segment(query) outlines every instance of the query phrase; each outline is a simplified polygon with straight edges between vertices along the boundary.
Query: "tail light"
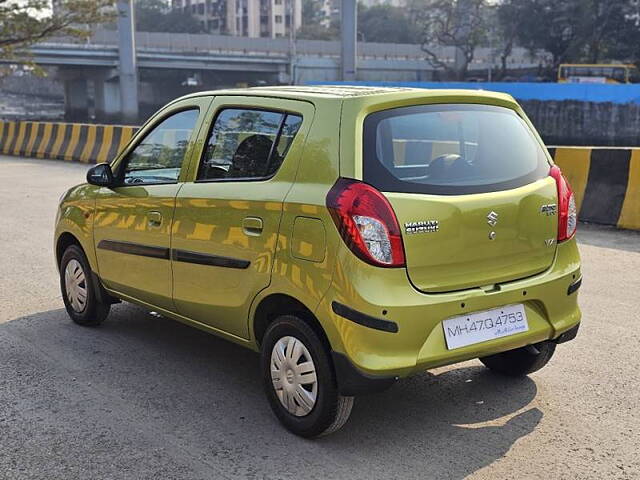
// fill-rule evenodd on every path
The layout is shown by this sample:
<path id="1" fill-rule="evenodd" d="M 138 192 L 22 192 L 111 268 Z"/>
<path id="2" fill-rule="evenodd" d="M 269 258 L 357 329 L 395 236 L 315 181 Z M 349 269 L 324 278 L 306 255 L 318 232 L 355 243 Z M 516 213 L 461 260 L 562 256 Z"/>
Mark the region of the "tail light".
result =
<path id="1" fill-rule="evenodd" d="M 558 197 L 558 234 L 557 241 L 560 242 L 570 239 L 575 233 L 577 226 L 577 211 L 574 194 L 568 182 L 562 173 L 559 167 L 553 166 L 550 171 L 550 175 L 555 179 L 557 187 Z"/>
<path id="2" fill-rule="evenodd" d="M 378 190 L 367 184 L 351 179 L 340 178 L 331 189 L 327 195 L 326 202 L 328 208 L 342 238 L 353 253 L 364 261 L 374 266 L 389 267 L 405 267 L 404 249 L 399 224 L 392 208 L 388 201 Z"/>

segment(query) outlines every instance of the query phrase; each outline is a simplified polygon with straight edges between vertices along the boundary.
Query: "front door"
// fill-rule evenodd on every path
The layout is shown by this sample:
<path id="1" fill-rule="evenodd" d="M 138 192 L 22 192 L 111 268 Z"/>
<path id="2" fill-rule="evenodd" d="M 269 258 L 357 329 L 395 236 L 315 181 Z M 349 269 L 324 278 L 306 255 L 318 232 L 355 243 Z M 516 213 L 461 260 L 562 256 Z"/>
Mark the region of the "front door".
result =
<path id="1" fill-rule="evenodd" d="M 172 105 L 145 126 L 125 152 L 113 165 L 117 186 L 112 188 L 102 188 L 97 196 L 94 226 L 94 238 L 99 274 L 106 287 L 161 308 L 174 310 L 171 296 L 170 237 L 176 196 L 189 163 L 188 159 L 197 133 L 198 117 L 206 115 L 206 109 L 212 100 L 200 98 Z"/>
<path id="2" fill-rule="evenodd" d="M 210 127 L 202 130 L 203 154 L 193 174 L 193 182 L 186 182 L 177 197 L 172 242 L 172 267 L 174 278 L 174 301 L 178 312 L 190 318 L 241 338 L 248 338 L 248 310 L 255 295 L 269 284 L 284 199 L 294 180 L 304 141 L 313 117 L 314 109 L 310 103 L 278 99 L 222 96 L 215 99 L 207 123 Z"/>

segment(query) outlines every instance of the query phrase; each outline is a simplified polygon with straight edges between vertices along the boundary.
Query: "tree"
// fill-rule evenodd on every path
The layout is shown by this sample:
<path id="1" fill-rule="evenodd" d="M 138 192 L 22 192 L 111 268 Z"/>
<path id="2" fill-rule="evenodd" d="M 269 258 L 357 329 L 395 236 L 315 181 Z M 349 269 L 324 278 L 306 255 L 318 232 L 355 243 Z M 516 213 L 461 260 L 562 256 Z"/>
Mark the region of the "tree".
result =
<path id="1" fill-rule="evenodd" d="M 507 49 L 514 40 L 524 47 L 532 51 L 545 50 L 551 54 L 551 69 L 556 70 L 560 63 L 579 62 L 598 63 L 606 59 L 613 60 L 616 40 L 625 27 L 625 13 L 628 0 L 504 0 L 497 8 L 503 44 Z"/>
<path id="2" fill-rule="evenodd" d="M 17 2 L 10 0 L 0 0 L 0 56 L 6 60 L 28 60 L 28 47 L 56 35 L 63 35 L 75 37 L 85 37 L 90 35 L 90 26 L 110 20 L 114 16 L 113 0 L 61 0 L 56 3 L 56 8 L 51 9 L 51 2 L 47 0 L 24 0 Z"/>
<path id="3" fill-rule="evenodd" d="M 171 8 L 167 2 L 163 0 L 137 0 L 135 4 L 135 10 L 136 30 L 150 32 L 185 33 L 202 33 L 204 30 L 198 21 L 188 12 L 181 9 Z"/>
<path id="4" fill-rule="evenodd" d="M 521 32 L 524 19 L 520 14 L 519 7 L 521 0 L 506 0 L 496 7 L 492 18 L 498 44 L 497 48 L 499 52 L 500 68 L 497 75 L 498 79 L 503 79 L 507 73 L 507 61 L 511 54 Z"/>
<path id="5" fill-rule="evenodd" d="M 419 5 L 416 15 L 417 21 L 421 31 L 421 46 L 427 57 L 427 61 L 437 68 L 442 69 L 447 77 L 462 81 L 466 75 L 469 63 L 473 60 L 476 48 L 485 41 L 487 29 L 487 0 L 426 0 Z M 443 47 L 454 47 L 456 54 L 455 62 L 448 61 L 443 56 Z"/>
<path id="6" fill-rule="evenodd" d="M 584 56 L 586 61 L 590 63 L 599 63 L 603 57 L 608 55 L 618 32 L 624 22 L 625 12 L 625 6 L 628 2 L 624 0 L 588 0 L 582 3 L 583 13 L 582 24 L 580 30 L 584 38 L 585 48 Z M 591 14 L 584 14 L 589 11 Z"/>
<path id="7" fill-rule="evenodd" d="M 629 1 L 623 8 L 622 19 L 618 19 L 613 38 L 609 50 L 612 57 L 629 63 L 633 63 L 640 68 L 640 1 Z M 639 80 L 636 73 L 635 81 Z"/>
<path id="8" fill-rule="evenodd" d="M 387 4 L 374 5 L 374 6 L 367 8 L 362 3 L 358 3 L 358 33 L 361 40 L 369 42 L 396 43 L 419 43 L 420 36 L 417 27 L 409 18 L 404 9 Z"/>

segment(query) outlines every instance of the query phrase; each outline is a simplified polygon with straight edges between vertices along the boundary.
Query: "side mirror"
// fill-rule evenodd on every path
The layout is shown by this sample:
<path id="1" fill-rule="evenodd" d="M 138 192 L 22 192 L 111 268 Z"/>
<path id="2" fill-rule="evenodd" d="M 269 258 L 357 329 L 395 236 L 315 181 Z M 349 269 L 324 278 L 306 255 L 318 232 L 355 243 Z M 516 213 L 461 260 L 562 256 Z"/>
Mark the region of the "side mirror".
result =
<path id="1" fill-rule="evenodd" d="M 96 165 L 88 170 L 87 175 L 87 182 L 92 185 L 100 186 L 105 187 L 111 187 L 114 183 L 114 178 L 113 173 L 109 164 L 107 163 L 102 163 Z"/>

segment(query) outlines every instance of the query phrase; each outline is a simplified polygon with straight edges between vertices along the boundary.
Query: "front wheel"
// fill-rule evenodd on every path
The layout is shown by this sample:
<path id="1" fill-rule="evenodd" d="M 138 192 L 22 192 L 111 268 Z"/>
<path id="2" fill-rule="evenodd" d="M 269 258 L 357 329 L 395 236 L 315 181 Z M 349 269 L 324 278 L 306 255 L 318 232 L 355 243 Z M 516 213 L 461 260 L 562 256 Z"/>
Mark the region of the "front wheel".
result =
<path id="1" fill-rule="evenodd" d="M 60 280 L 62 297 L 68 314 L 75 323 L 85 326 L 96 326 L 103 322 L 110 310 L 110 303 L 103 302 L 97 291 L 97 287 L 92 280 L 92 272 L 85 254 L 79 246 L 71 245 L 65 250 L 60 263 Z"/>
<path id="2" fill-rule="evenodd" d="M 524 376 L 539 370 L 545 366 L 551 359 L 555 351 L 556 343 L 551 341 L 545 341 L 539 343 L 480 358 L 480 361 L 488 368 L 499 373 L 510 376 Z"/>
<path id="3" fill-rule="evenodd" d="M 312 328 L 296 316 L 286 315 L 278 318 L 268 327 L 262 343 L 261 354 L 261 366 L 265 391 L 273 411 L 283 425 L 293 433 L 300 436 L 310 438 L 329 434 L 341 428 L 348 420 L 353 404 L 353 397 L 344 397 L 339 394 L 329 355 L 324 345 Z"/>

